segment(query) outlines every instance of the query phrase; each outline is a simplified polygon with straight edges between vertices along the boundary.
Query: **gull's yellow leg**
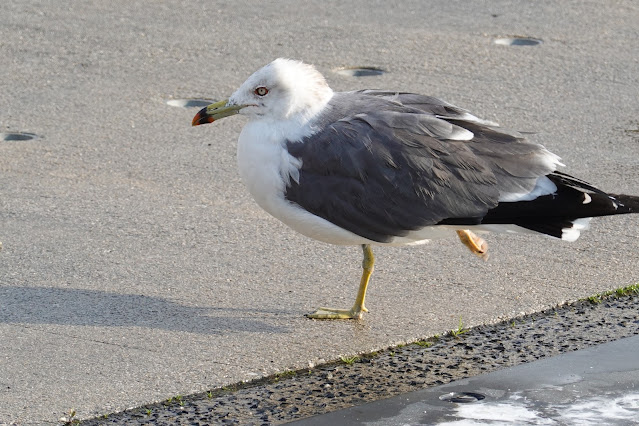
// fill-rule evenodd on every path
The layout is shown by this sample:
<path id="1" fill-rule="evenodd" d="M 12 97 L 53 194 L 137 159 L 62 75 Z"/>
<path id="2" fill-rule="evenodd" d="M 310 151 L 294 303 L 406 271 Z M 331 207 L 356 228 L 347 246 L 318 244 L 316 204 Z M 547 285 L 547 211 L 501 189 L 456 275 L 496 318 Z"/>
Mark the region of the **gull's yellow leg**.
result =
<path id="1" fill-rule="evenodd" d="M 487 261 L 488 255 L 487 251 L 488 249 L 486 241 L 469 230 L 456 230 L 457 234 L 462 243 L 472 252 L 481 258 Z"/>
<path id="2" fill-rule="evenodd" d="M 305 316 L 315 319 L 361 319 L 364 312 L 368 312 L 364 305 L 367 287 L 374 268 L 374 255 L 369 244 L 362 245 L 364 255 L 362 265 L 363 270 L 359 288 L 355 302 L 351 309 L 338 309 L 321 307 L 314 312 Z"/>

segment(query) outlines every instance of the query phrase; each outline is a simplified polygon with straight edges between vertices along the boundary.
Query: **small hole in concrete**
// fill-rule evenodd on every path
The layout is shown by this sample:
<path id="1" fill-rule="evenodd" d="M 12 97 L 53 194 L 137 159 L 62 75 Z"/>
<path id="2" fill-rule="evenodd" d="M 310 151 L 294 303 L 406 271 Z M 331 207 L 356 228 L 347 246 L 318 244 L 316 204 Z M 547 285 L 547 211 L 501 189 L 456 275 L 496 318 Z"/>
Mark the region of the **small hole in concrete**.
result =
<path id="1" fill-rule="evenodd" d="M 31 133 L 17 132 L 9 132 L 5 133 L 0 133 L 0 140 L 3 141 L 25 141 L 34 139 L 38 136 L 36 135 Z"/>
<path id="2" fill-rule="evenodd" d="M 494 40 L 494 44 L 500 45 L 513 46 L 533 46 L 540 45 L 543 41 L 540 39 L 524 37 L 506 37 L 504 38 L 499 38 Z"/>
<path id="3" fill-rule="evenodd" d="M 334 72 L 341 75 L 351 77 L 358 77 L 377 76 L 381 75 L 385 73 L 385 71 L 379 68 L 375 67 L 343 67 L 339 68 L 335 68 Z"/>
<path id="4" fill-rule="evenodd" d="M 215 102 L 214 100 L 202 99 L 173 99 L 166 101 L 167 105 L 176 107 L 187 108 L 202 108 L 211 104 Z"/>
<path id="5" fill-rule="evenodd" d="M 479 393 L 473 392 L 452 392 L 447 394 L 446 394 L 439 397 L 440 400 L 455 403 L 471 403 L 480 401 L 485 399 L 485 395 Z"/>

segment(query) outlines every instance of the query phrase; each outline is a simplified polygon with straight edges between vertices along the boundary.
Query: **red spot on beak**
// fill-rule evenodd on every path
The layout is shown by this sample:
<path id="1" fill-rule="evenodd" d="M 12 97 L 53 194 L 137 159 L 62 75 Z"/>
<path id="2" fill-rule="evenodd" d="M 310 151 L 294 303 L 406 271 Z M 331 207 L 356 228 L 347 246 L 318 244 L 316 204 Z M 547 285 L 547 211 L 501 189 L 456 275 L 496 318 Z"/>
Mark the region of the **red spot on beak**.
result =
<path id="1" fill-rule="evenodd" d="M 203 124 L 211 123 L 215 121 L 215 119 L 210 116 L 207 112 L 207 107 L 204 107 L 195 115 L 192 121 L 192 126 L 197 126 Z"/>

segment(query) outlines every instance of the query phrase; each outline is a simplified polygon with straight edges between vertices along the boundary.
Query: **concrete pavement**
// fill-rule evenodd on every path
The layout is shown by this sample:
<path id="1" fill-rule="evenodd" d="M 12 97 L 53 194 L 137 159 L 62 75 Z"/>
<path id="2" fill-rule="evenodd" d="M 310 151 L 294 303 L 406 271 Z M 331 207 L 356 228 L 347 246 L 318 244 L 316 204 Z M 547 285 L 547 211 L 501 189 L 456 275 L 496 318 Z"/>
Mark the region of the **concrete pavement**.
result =
<path id="1" fill-rule="evenodd" d="M 260 210 L 245 192 L 235 169 L 235 142 L 244 121 L 238 117 L 200 128 L 189 127 L 194 110 L 166 105 L 171 99 L 226 97 L 256 69 L 280 55 L 316 64 L 336 91 L 369 87 L 414 91 L 437 96 L 509 128 L 527 132 L 565 160 L 566 171 L 611 192 L 639 193 L 638 141 L 639 79 L 636 50 L 639 30 L 639 7 L 629 0 L 603 6 L 597 2 L 357 2 L 212 2 L 206 3 L 119 1 L 74 3 L 71 10 L 54 3 L 17 0 L 0 5 L 0 133 L 0 178 L 0 424 L 52 424 L 72 408 L 83 418 L 220 386 L 433 335 L 457 326 L 461 316 L 466 326 L 487 323 L 637 282 L 639 272 L 638 216 L 601 219 L 575 244 L 524 236 L 488 236 L 492 259 L 481 263 L 453 238 L 417 248 L 379 248 L 367 305 L 371 311 L 361 323 L 309 321 L 302 315 L 320 305 L 352 304 L 359 275 L 360 249 L 328 246 L 297 235 Z M 375 66 L 388 71 L 379 77 L 349 78 L 332 72 L 339 66 Z M 539 46 L 505 46 L 492 43 L 497 37 L 525 35 L 543 40 Z M 33 139 L 19 137 L 21 131 L 38 136 Z"/>

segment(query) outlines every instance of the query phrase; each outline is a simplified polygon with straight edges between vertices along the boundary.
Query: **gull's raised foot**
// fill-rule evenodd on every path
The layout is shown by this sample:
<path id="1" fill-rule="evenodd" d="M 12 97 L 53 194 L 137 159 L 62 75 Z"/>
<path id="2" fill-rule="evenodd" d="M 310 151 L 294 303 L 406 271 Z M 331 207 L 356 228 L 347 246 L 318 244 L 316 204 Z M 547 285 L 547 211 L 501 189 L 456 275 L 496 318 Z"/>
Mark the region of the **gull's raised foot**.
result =
<path id="1" fill-rule="evenodd" d="M 484 260 L 488 260 L 489 255 L 488 252 L 488 247 L 486 241 L 469 230 L 456 230 L 457 234 L 462 243 L 472 252 Z"/>
<path id="2" fill-rule="evenodd" d="M 364 312 L 368 312 L 368 309 L 362 306 L 360 309 L 354 307 L 350 309 L 338 309 L 322 307 L 318 308 L 315 312 L 306 314 L 307 317 L 313 319 L 361 319 Z"/>

